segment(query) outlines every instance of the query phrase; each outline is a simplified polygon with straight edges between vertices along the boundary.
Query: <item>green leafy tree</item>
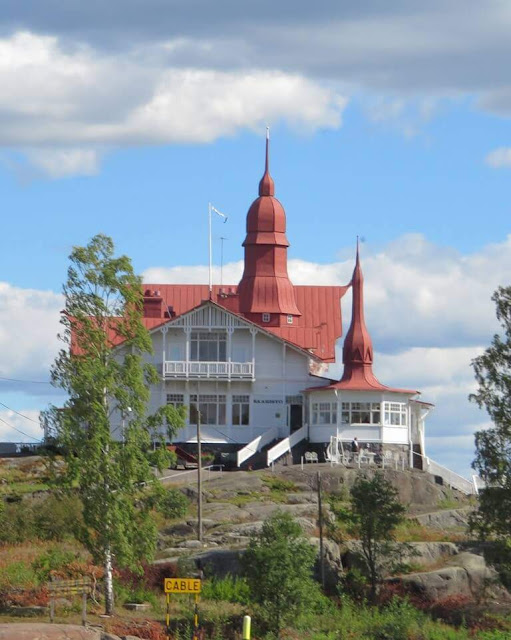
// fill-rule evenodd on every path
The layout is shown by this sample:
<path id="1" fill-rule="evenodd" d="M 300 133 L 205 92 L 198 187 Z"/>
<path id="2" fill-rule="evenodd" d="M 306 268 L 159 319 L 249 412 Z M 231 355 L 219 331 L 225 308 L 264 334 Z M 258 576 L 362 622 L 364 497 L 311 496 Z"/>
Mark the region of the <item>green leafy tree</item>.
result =
<path id="1" fill-rule="evenodd" d="M 381 473 L 377 473 L 371 478 L 358 476 L 350 491 L 351 497 L 351 516 L 360 538 L 361 550 L 360 556 L 370 585 L 370 598 L 372 602 L 376 601 L 379 587 L 384 577 L 400 563 L 403 548 L 395 543 L 394 530 L 403 521 L 405 508 L 399 501 L 397 492 L 390 482 L 385 479 Z"/>
<path id="2" fill-rule="evenodd" d="M 312 578 L 316 552 L 305 537 L 300 526 L 289 514 L 278 511 L 265 521 L 260 532 L 253 535 L 248 548 L 243 557 L 244 572 L 250 591 L 252 601 L 259 605 L 260 616 L 271 632 L 278 636 L 284 625 L 291 621 L 301 612 L 320 600 L 319 586 Z"/>
<path id="3" fill-rule="evenodd" d="M 491 299 L 496 303 L 496 316 L 503 329 L 503 336 L 496 334 L 493 338 L 490 346 L 479 356 L 472 361 L 472 365 L 478 386 L 476 393 L 470 395 L 470 400 L 487 411 L 493 423 L 493 427 L 475 434 L 476 455 L 473 466 L 488 485 L 479 494 L 479 507 L 472 524 L 484 535 L 494 534 L 509 539 L 511 535 L 511 286 L 497 288 Z"/>
<path id="4" fill-rule="evenodd" d="M 113 613 L 114 603 L 112 565 L 135 567 L 143 560 L 151 557 L 155 550 L 156 530 L 147 508 L 136 499 L 141 484 L 155 480 L 147 455 L 151 440 L 163 425 L 167 425 L 170 436 L 183 425 L 183 413 L 168 404 L 149 416 L 147 411 L 151 385 L 161 381 L 156 369 L 144 359 L 152 350 L 151 338 L 143 323 L 143 298 L 140 278 L 135 275 L 129 257 L 115 257 L 112 239 L 97 234 L 86 247 L 75 247 L 70 256 L 70 264 L 64 288 L 65 306 L 61 320 L 64 330 L 59 337 L 65 343 L 51 370 L 53 384 L 67 391 L 68 398 L 63 408 L 52 406 L 43 414 L 43 424 L 54 437 L 65 458 L 65 471 L 60 480 L 62 485 L 78 493 L 83 505 L 84 528 L 82 538 L 96 560 L 103 563 L 105 574 L 105 607 L 107 615 Z"/>

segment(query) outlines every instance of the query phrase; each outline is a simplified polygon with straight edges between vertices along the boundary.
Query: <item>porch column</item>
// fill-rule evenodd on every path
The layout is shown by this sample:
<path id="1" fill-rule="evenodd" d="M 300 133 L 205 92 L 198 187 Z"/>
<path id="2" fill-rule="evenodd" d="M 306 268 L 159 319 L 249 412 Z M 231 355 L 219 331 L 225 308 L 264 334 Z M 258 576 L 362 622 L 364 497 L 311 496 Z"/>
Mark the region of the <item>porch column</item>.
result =
<path id="1" fill-rule="evenodd" d="M 257 332 L 257 329 L 253 328 L 250 328 L 250 332 L 252 337 L 252 380 L 255 380 L 255 340 Z"/>
<path id="2" fill-rule="evenodd" d="M 228 380 L 231 380 L 231 372 L 232 354 L 232 337 L 234 330 L 232 326 L 229 326 L 227 330 L 227 343 L 226 347 L 227 351 L 227 358 L 228 376 Z"/>
<path id="3" fill-rule="evenodd" d="M 184 327 L 185 337 L 185 374 L 187 379 L 189 376 L 189 371 L 190 351 L 190 347 L 191 327 Z"/>

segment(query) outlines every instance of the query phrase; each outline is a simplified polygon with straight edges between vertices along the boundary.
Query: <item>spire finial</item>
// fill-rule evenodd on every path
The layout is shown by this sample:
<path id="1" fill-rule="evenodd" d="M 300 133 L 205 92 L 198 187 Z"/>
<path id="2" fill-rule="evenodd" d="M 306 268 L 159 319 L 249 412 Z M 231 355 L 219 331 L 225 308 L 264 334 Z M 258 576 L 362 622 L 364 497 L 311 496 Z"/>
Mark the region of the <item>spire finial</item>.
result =
<path id="1" fill-rule="evenodd" d="M 259 196 L 274 196 L 274 184 L 273 180 L 270 175 L 269 170 L 269 150 L 270 128 L 268 125 L 266 128 L 266 143 L 265 166 L 265 171 L 263 176 L 259 184 Z"/>
<path id="2" fill-rule="evenodd" d="M 266 129 L 266 146 L 265 167 L 265 174 L 270 172 L 269 171 L 269 150 L 270 132 L 270 128 L 267 124 Z"/>
<path id="3" fill-rule="evenodd" d="M 359 260 L 359 237 L 357 234 L 356 239 L 356 261 L 358 264 Z"/>

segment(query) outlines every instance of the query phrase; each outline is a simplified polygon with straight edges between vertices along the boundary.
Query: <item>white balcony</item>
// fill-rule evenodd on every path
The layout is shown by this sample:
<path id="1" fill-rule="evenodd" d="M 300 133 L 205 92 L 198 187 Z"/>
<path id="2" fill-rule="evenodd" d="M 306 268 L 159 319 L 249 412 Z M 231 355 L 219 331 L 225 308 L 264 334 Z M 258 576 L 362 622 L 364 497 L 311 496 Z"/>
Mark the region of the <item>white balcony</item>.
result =
<path id="1" fill-rule="evenodd" d="M 185 379 L 194 378 L 249 379 L 254 380 L 254 367 L 252 362 L 220 362 L 198 361 L 164 361 L 163 374 L 165 378 L 178 378 Z"/>

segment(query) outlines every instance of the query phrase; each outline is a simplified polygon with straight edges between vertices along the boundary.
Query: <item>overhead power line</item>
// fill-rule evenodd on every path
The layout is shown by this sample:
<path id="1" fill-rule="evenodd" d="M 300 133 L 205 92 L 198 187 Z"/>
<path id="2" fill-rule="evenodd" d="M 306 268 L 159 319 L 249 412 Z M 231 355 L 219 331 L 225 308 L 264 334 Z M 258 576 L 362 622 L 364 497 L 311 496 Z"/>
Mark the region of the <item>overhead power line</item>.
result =
<path id="1" fill-rule="evenodd" d="M 41 440 L 24 432 L 10 424 L 6 421 L 4 419 L 0 418 L 0 422 L 4 423 L 7 427 L 23 435 L 24 436 L 29 438 L 38 442 L 42 441 Z"/>
<path id="2" fill-rule="evenodd" d="M 17 382 L 35 384 L 43 384 L 52 385 L 51 381 L 40 381 L 30 380 L 16 379 L 5 377 L 1 377 L 0 375 L 0 380 L 6 381 Z"/>
<path id="3" fill-rule="evenodd" d="M 33 419 L 11 408 L 4 404 L 5 403 L 0 402 L 0 405 L 4 407 L 8 410 L 13 412 L 21 417 L 34 423 L 39 424 L 39 421 Z"/>

